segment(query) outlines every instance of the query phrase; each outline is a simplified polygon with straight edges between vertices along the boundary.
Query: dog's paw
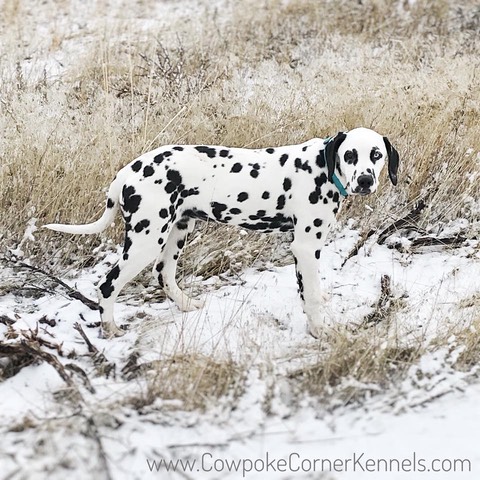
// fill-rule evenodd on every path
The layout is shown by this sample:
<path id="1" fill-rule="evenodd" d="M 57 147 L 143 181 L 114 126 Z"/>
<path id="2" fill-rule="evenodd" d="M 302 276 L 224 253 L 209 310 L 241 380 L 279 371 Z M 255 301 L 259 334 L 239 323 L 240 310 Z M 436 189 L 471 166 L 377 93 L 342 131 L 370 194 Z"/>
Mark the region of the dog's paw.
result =
<path id="1" fill-rule="evenodd" d="M 101 337 L 107 339 L 118 337 L 125 335 L 126 331 L 119 328 L 118 327 L 117 325 L 113 323 L 114 324 L 103 324 L 101 328 Z"/>
<path id="2" fill-rule="evenodd" d="M 197 310 L 203 308 L 205 304 L 204 300 L 189 298 L 191 297 L 186 297 L 184 298 L 183 298 L 181 303 L 178 304 L 179 309 L 183 312 L 189 312 Z"/>
<path id="3" fill-rule="evenodd" d="M 307 329 L 309 335 L 318 340 L 324 340 L 326 341 L 330 339 L 332 335 L 333 331 L 333 329 L 329 327 L 319 327 L 317 326 L 313 327 L 309 325 Z"/>
<path id="4" fill-rule="evenodd" d="M 333 323 L 325 319 L 323 320 L 314 320 L 316 321 L 309 320 L 307 326 L 307 330 L 310 335 L 317 339 L 326 340 L 332 334 L 333 330 Z"/>

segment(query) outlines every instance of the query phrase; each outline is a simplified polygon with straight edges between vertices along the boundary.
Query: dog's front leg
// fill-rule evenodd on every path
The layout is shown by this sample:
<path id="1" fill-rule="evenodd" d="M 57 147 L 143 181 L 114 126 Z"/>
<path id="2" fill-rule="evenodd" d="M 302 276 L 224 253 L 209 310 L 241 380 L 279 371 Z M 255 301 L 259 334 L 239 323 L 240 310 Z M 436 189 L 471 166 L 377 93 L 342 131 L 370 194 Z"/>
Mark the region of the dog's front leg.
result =
<path id="1" fill-rule="evenodd" d="M 302 300 L 304 311 L 308 319 L 308 327 L 309 333 L 318 338 L 327 330 L 330 325 L 330 321 L 325 306 L 328 296 L 321 290 L 320 283 L 320 251 L 325 241 L 325 237 L 328 231 L 329 225 L 302 225 L 296 224 L 294 240 L 291 245 L 291 250 L 294 256 L 296 269 L 296 273 L 299 293 Z"/>

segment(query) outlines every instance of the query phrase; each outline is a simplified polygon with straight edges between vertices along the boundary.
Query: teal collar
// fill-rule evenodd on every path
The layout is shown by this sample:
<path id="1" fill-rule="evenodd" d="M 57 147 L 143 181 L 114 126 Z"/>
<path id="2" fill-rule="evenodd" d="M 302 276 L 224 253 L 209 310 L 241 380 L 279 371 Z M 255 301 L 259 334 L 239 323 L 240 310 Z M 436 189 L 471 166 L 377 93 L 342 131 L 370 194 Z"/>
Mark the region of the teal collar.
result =
<path id="1" fill-rule="evenodd" d="M 348 194 L 345 188 L 335 173 L 332 176 L 332 178 L 333 182 L 339 191 L 340 195 L 347 198 Z"/>
<path id="2" fill-rule="evenodd" d="M 345 197 L 349 196 L 345 188 L 335 173 L 333 173 L 332 176 L 332 180 L 335 185 L 339 191 L 340 195 L 344 197 Z M 332 137 L 329 137 L 324 140 L 325 149 L 324 147 L 324 152 L 325 162 L 326 160 L 326 145 L 331 141 Z"/>

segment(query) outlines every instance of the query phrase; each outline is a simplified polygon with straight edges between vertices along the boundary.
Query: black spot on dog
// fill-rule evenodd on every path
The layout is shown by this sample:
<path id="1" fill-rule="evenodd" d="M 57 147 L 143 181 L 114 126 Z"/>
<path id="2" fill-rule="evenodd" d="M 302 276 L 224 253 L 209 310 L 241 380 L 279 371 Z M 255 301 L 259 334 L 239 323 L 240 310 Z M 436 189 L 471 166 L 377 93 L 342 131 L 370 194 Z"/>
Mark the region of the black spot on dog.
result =
<path id="1" fill-rule="evenodd" d="M 309 196 L 309 200 L 311 204 L 315 204 L 318 203 L 319 199 L 319 193 L 316 191 L 312 191 Z"/>
<path id="2" fill-rule="evenodd" d="M 259 174 L 258 170 L 251 170 L 250 172 L 250 176 L 253 178 L 256 178 L 260 175 Z"/>
<path id="3" fill-rule="evenodd" d="M 175 191 L 171 194 L 170 198 L 170 202 L 172 205 L 175 204 L 176 201 L 178 197 L 179 193 L 176 191 Z"/>
<path id="4" fill-rule="evenodd" d="M 311 226 L 307 226 L 305 229 L 305 232 L 308 233 L 311 231 Z"/>
<path id="5" fill-rule="evenodd" d="M 103 298 L 109 298 L 113 292 L 114 291 L 113 282 L 113 281 L 119 277 L 120 269 L 118 265 L 117 265 L 107 274 L 105 282 L 100 286 L 100 291 L 102 292 Z"/>
<path id="6" fill-rule="evenodd" d="M 158 164 L 162 163 L 165 157 L 164 158 L 164 153 L 161 153 L 155 156 L 153 161 L 157 164 Z"/>
<path id="7" fill-rule="evenodd" d="M 315 228 L 316 227 L 320 227 L 323 223 L 322 219 L 316 218 L 313 223 L 314 223 Z"/>
<path id="8" fill-rule="evenodd" d="M 304 151 L 305 152 L 308 148 L 308 146 L 304 146 L 302 149 L 302 151 Z"/>
<path id="9" fill-rule="evenodd" d="M 299 169 L 300 170 L 307 171 L 308 173 L 312 173 L 312 169 L 309 165 L 308 161 L 302 162 L 300 158 L 296 158 L 294 163 L 296 170 L 297 173 Z"/>
<path id="10" fill-rule="evenodd" d="M 325 168 L 326 166 L 325 152 L 323 149 L 317 156 L 316 158 L 316 162 L 317 166 L 321 168 Z"/>
<path id="11" fill-rule="evenodd" d="M 206 146 L 196 146 L 195 148 L 199 153 L 203 153 L 207 155 L 210 158 L 214 158 L 216 155 L 216 150 L 213 148 Z"/>
<path id="12" fill-rule="evenodd" d="M 168 212 L 166 208 L 162 208 L 159 212 L 159 214 L 160 218 L 164 218 L 164 219 L 168 217 Z"/>
<path id="13" fill-rule="evenodd" d="M 142 161 L 138 160 L 134 163 L 133 163 L 131 167 L 134 172 L 138 172 L 142 167 Z"/>
<path id="14" fill-rule="evenodd" d="M 317 232 L 316 234 L 316 238 L 319 239 L 323 238 L 322 237 L 322 232 Z"/>
<path id="15" fill-rule="evenodd" d="M 169 224 L 167 223 L 164 225 L 163 226 L 161 230 L 161 233 L 165 233 L 168 229 L 169 228 Z"/>
<path id="16" fill-rule="evenodd" d="M 194 209 L 185 210 L 183 214 L 185 216 L 184 217 L 197 219 L 206 220 L 209 218 L 209 217 L 206 212 L 193 208 Z"/>
<path id="17" fill-rule="evenodd" d="M 283 167 L 288 159 L 289 158 L 288 154 L 284 154 L 280 157 L 279 161 L 281 166 Z"/>
<path id="18" fill-rule="evenodd" d="M 256 214 L 259 217 L 264 217 L 266 215 L 266 211 L 264 210 L 258 210 Z"/>
<path id="19" fill-rule="evenodd" d="M 289 178 L 285 178 L 283 183 L 283 187 L 284 191 L 287 191 L 291 189 L 292 183 L 290 179 Z"/>
<path id="20" fill-rule="evenodd" d="M 164 243 L 164 239 L 161 237 L 159 238 L 157 243 L 160 245 L 162 245 Z"/>
<path id="21" fill-rule="evenodd" d="M 219 153 L 220 157 L 224 157 L 222 158 L 228 157 L 229 153 L 229 150 L 222 149 Z"/>
<path id="22" fill-rule="evenodd" d="M 333 209 L 333 213 L 335 216 L 338 212 L 338 208 L 337 207 Z"/>
<path id="23" fill-rule="evenodd" d="M 285 199 L 286 201 L 285 195 L 279 195 L 277 199 L 277 207 L 276 205 L 277 210 L 282 210 L 285 206 Z"/>
<path id="24" fill-rule="evenodd" d="M 114 206 L 115 205 L 113 200 L 109 198 L 107 200 L 107 208 L 113 208 Z"/>
<path id="25" fill-rule="evenodd" d="M 301 273 L 297 269 L 296 273 L 298 289 L 302 300 L 304 299 L 303 293 L 304 289 L 303 282 L 303 277 Z"/>
<path id="26" fill-rule="evenodd" d="M 271 194 L 267 191 L 264 191 L 262 195 L 262 199 L 269 199 L 270 195 Z"/>
<path id="27" fill-rule="evenodd" d="M 259 222 L 257 223 L 241 223 L 240 226 L 246 229 L 251 230 L 255 230 L 260 231 L 265 230 L 268 228 L 269 224 L 266 222 Z"/>
<path id="28" fill-rule="evenodd" d="M 180 230 L 186 230 L 188 227 L 188 220 L 189 219 L 181 217 L 183 218 L 176 223 L 176 227 Z"/>
<path id="29" fill-rule="evenodd" d="M 243 167 L 241 163 L 235 163 L 232 167 L 230 171 L 232 173 L 237 173 L 241 171 Z"/>
<path id="30" fill-rule="evenodd" d="M 227 205 L 221 203 L 215 202 L 211 202 L 212 212 L 215 218 L 220 221 L 222 218 L 222 212 L 228 209 Z"/>
<path id="31" fill-rule="evenodd" d="M 163 263 L 162 261 L 158 263 L 155 268 L 158 273 L 158 275 L 157 277 L 160 287 L 162 287 L 164 286 L 164 282 L 162 273 L 164 266 L 164 261 Z"/>
<path id="32" fill-rule="evenodd" d="M 326 173 L 322 173 L 321 175 L 315 178 L 315 182 L 316 186 L 320 188 L 322 186 L 327 183 L 328 178 L 327 177 Z"/>
<path id="33" fill-rule="evenodd" d="M 379 147 L 373 147 L 370 153 L 370 158 L 371 162 L 375 164 L 376 162 L 382 158 L 382 155 L 378 148 Z"/>
<path id="34" fill-rule="evenodd" d="M 175 186 L 179 186 L 182 182 L 182 177 L 180 173 L 176 170 L 172 170 L 172 169 L 167 172 L 167 179 L 171 181 L 171 182 L 175 184 Z"/>
<path id="35" fill-rule="evenodd" d="M 140 233 L 150 225 L 150 221 L 147 219 L 145 219 L 140 221 L 135 225 L 134 229 L 136 233 Z"/>
<path id="36" fill-rule="evenodd" d="M 344 155 L 344 159 L 347 164 L 352 165 L 356 165 L 358 162 L 358 153 L 356 149 L 351 149 L 353 150 L 347 150 Z"/>
<path id="37" fill-rule="evenodd" d="M 335 193 L 331 190 L 330 189 L 327 193 L 327 197 L 330 198 L 334 197 L 333 196 L 333 193 Z"/>
<path id="38" fill-rule="evenodd" d="M 158 179 L 153 182 L 156 184 L 161 184 L 162 183 L 162 179 Z"/>
<path id="39" fill-rule="evenodd" d="M 242 192 L 238 195 L 237 200 L 238 202 L 242 202 L 246 201 L 249 197 L 249 196 L 247 192 Z"/>
<path id="40" fill-rule="evenodd" d="M 266 151 L 267 153 L 272 154 L 276 151 L 275 150 L 274 148 L 267 148 Z"/>
<path id="41" fill-rule="evenodd" d="M 178 187 L 180 187 L 182 180 L 182 178 L 180 174 L 177 170 L 168 170 L 167 173 L 167 178 L 169 181 L 165 187 L 166 194 L 167 193 L 171 193 L 175 191 Z"/>
<path id="42" fill-rule="evenodd" d="M 182 249 L 184 247 L 185 241 L 183 240 L 179 240 L 177 243 L 177 247 L 178 249 Z"/>
<path id="43" fill-rule="evenodd" d="M 335 192 L 333 195 L 333 202 L 337 202 L 338 204 L 339 200 L 339 192 Z"/>
<path id="44" fill-rule="evenodd" d="M 183 151 L 185 149 L 181 146 L 176 146 L 172 148 L 174 149 L 173 150 L 179 151 Z"/>
<path id="45" fill-rule="evenodd" d="M 231 214 L 236 215 L 240 214 L 242 213 L 240 209 L 236 208 L 231 208 L 229 211 Z"/>
<path id="46" fill-rule="evenodd" d="M 124 211 L 131 213 L 135 213 L 138 209 L 141 201 L 141 196 L 136 194 L 135 193 L 135 188 L 132 186 L 124 186 L 122 191 L 123 203 L 123 207 Z"/>
<path id="47" fill-rule="evenodd" d="M 320 259 L 321 250 L 320 252 L 320 250 L 316 250 L 315 253 L 315 257 L 316 259 Z"/>
<path id="48" fill-rule="evenodd" d="M 193 187 L 193 188 L 181 190 L 181 197 L 184 198 L 195 195 L 199 195 L 199 188 L 197 187 Z"/>
<path id="49" fill-rule="evenodd" d="M 325 205 L 329 203 L 329 202 L 328 198 L 324 198 L 323 200 L 323 204 L 325 204 Z"/>
<path id="50" fill-rule="evenodd" d="M 123 253 L 127 253 L 131 247 L 132 245 L 132 241 L 130 237 L 126 234 L 125 237 L 123 249 Z"/>
<path id="51" fill-rule="evenodd" d="M 149 177 L 153 175 L 154 173 L 154 168 L 152 166 L 148 165 L 144 167 L 143 172 L 143 176 L 145 177 Z"/>

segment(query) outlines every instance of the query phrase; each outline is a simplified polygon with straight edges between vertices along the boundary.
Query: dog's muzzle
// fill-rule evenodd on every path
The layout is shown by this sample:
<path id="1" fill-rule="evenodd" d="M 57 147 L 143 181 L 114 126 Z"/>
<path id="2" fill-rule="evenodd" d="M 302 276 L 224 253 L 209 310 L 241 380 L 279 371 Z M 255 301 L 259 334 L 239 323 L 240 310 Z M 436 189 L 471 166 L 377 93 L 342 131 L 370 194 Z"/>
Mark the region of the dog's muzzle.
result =
<path id="1" fill-rule="evenodd" d="M 371 193 L 371 188 L 374 184 L 374 180 L 372 176 L 370 175 L 360 175 L 357 180 L 358 186 L 355 188 L 354 193 L 361 195 L 367 195 Z"/>

